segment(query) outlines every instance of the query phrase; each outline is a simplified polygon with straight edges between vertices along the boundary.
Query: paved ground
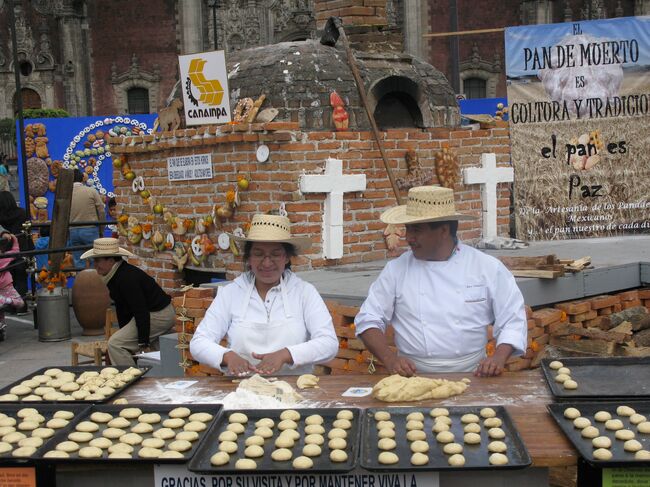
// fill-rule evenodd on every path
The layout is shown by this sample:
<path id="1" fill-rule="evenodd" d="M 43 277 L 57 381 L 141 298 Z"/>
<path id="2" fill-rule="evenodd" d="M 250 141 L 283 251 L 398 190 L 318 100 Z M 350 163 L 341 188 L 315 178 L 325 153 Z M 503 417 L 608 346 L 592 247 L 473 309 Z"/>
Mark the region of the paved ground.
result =
<path id="1" fill-rule="evenodd" d="M 82 329 L 75 318 L 70 307 L 70 319 L 71 339 L 57 342 L 40 342 L 38 330 L 34 328 L 32 312 L 24 316 L 15 316 L 7 314 L 6 319 L 7 323 L 6 338 L 4 342 L 0 342 L 0 387 L 3 387 L 42 367 L 47 367 L 71 364 L 71 340 L 84 341 L 94 341 L 103 337 L 88 337 L 82 336 Z"/>

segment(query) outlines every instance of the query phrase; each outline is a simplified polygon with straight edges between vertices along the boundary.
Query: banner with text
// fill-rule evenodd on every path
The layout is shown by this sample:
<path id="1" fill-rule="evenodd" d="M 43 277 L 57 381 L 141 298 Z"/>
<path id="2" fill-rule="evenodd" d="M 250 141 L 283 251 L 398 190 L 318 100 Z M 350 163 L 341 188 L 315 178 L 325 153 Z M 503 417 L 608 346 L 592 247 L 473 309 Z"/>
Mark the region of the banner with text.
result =
<path id="1" fill-rule="evenodd" d="M 612 236 L 636 233 L 650 233 L 650 76 L 650 17 L 633 17 L 603 20 L 507 28 L 505 33 L 507 82 L 512 158 L 515 171 L 514 199 L 516 216 L 517 237 L 529 240 L 544 240 Z"/>

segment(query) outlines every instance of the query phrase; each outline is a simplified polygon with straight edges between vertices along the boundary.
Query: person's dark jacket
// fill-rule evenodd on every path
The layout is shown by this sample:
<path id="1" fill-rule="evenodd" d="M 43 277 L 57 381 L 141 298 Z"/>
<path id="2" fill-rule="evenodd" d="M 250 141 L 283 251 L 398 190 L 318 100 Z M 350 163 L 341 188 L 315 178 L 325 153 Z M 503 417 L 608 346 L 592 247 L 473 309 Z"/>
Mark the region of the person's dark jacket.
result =
<path id="1" fill-rule="evenodd" d="M 140 269 L 124 261 L 119 266 L 107 285 L 111 298 L 115 304 L 119 327 L 122 328 L 134 317 L 138 333 L 138 343 L 148 345 L 150 330 L 150 313 L 162 310 L 170 304 L 172 298 L 165 293 L 152 277 Z"/>

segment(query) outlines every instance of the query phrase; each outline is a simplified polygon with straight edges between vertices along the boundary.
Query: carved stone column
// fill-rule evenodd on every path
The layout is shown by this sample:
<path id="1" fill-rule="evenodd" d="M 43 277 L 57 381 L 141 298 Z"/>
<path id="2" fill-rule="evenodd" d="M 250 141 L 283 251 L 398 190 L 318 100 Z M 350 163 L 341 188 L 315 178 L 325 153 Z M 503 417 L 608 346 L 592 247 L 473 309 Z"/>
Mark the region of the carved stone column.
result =
<path id="1" fill-rule="evenodd" d="M 634 13 L 635 16 L 650 15 L 650 0 L 636 0 L 635 2 Z"/>
<path id="2" fill-rule="evenodd" d="M 405 52 L 416 57 L 423 59 L 424 55 L 423 37 L 425 22 L 427 18 L 426 9 L 426 3 L 421 0 L 409 0 L 404 3 L 404 48 Z"/>
<path id="3" fill-rule="evenodd" d="M 189 54 L 199 52 L 206 50 L 203 44 L 203 32 L 205 25 L 203 18 L 202 5 L 201 0 L 179 0 L 178 4 L 179 14 L 181 47 L 180 45 L 181 54 Z"/>

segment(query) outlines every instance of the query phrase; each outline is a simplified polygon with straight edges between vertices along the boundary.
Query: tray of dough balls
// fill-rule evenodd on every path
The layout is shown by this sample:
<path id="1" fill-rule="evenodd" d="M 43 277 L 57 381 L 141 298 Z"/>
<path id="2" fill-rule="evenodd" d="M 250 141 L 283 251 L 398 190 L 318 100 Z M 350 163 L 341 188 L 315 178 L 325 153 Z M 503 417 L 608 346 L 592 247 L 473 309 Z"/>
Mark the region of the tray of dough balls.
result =
<path id="1" fill-rule="evenodd" d="M 584 459 L 597 466 L 650 466 L 650 402 L 637 401 L 628 403 L 610 402 L 588 402 L 553 404 L 548 405 L 549 412 Z"/>
<path id="2" fill-rule="evenodd" d="M 84 405 L 65 405 L 43 404 L 32 407 L 16 404 L 1 404 L 0 409 L 0 464 L 12 463 L 18 460 L 32 460 L 42 453 L 47 442 L 59 431 L 63 430 L 77 418 L 81 417 L 90 406 Z"/>
<path id="3" fill-rule="evenodd" d="M 43 460 L 73 462 L 109 462 L 113 461 L 171 463 L 183 463 L 192 457 L 212 423 L 221 411 L 221 405 L 205 404 L 179 405 L 142 404 L 134 405 L 113 405 L 92 405 L 66 429 L 58 433 L 48 441 L 40 456 Z"/>
<path id="4" fill-rule="evenodd" d="M 0 390 L 0 403 L 8 402 L 33 403 L 51 402 L 96 403 L 106 402 L 140 379 L 152 367 L 106 366 L 63 366 L 40 369 L 5 387 Z"/>
<path id="5" fill-rule="evenodd" d="M 650 357 L 570 357 L 558 359 L 542 359 L 542 370 L 551 391 L 555 398 L 559 401 L 589 400 L 593 401 L 633 399 L 638 400 L 650 400 Z"/>
<path id="6" fill-rule="evenodd" d="M 531 464 L 531 458 L 515 426 L 504 407 L 455 406 L 451 407 L 419 408 L 405 407 L 373 408 L 365 409 L 362 421 L 363 432 L 360 463 L 365 469 L 373 471 L 430 470 L 470 470 L 494 468 L 505 469 L 525 468 Z"/>
<path id="7" fill-rule="evenodd" d="M 205 473 L 236 473 L 246 469 L 261 472 L 292 472 L 296 470 L 325 473 L 330 472 L 347 472 L 355 469 L 359 445 L 360 409 L 313 408 L 309 409 L 284 410 L 280 409 L 226 411 L 213 426 L 188 467 L 190 471 Z"/>

